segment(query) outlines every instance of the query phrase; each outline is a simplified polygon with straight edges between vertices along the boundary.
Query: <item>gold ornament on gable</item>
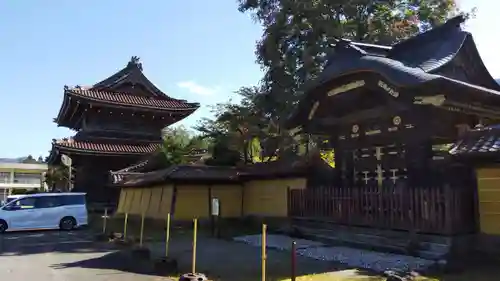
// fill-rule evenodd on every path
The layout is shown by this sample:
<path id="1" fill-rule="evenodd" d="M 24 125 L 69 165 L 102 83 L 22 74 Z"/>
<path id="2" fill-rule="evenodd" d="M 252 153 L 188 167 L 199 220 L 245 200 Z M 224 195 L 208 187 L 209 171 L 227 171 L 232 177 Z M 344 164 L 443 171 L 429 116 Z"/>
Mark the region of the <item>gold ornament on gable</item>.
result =
<path id="1" fill-rule="evenodd" d="M 393 121 L 393 124 L 397 126 L 401 124 L 402 120 L 400 116 L 395 116 L 392 121 Z"/>
<path id="2" fill-rule="evenodd" d="M 356 124 L 352 126 L 352 133 L 356 133 L 355 134 L 359 132 L 359 125 Z"/>

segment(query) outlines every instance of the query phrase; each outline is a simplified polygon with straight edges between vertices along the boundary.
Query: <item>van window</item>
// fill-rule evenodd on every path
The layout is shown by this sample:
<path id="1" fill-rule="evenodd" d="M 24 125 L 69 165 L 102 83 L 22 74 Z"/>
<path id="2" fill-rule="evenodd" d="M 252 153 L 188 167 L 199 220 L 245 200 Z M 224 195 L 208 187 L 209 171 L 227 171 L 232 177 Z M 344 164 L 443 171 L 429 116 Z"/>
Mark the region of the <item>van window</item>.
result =
<path id="1" fill-rule="evenodd" d="M 43 197 L 38 197 L 36 201 L 35 202 L 35 208 L 50 208 L 57 207 L 62 205 L 58 197 L 59 196 L 41 196 Z"/>
<path id="2" fill-rule="evenodd" d="M 5 204 L 9 203 L 17 199 L 16 197 L 9 197 L 11 198 L 8 197 L 5 202 Z"/>
<path id="3" fill-rule="evenodd" d="M 28 198 L 23 198 L 18 200 L 13 203 L 13 206 L 17 207 L 21 209 L 33 209 L 35 205 L 36 199 L 35 197 L 26 197 Z"/>
<path id="4" fill-rule="evenodd" d="M 85 205 L 85 196 L 83 195 L 63 195 L 65 196 L 60 196 L 60 200 L 61 200 L 63 205 Z"/>

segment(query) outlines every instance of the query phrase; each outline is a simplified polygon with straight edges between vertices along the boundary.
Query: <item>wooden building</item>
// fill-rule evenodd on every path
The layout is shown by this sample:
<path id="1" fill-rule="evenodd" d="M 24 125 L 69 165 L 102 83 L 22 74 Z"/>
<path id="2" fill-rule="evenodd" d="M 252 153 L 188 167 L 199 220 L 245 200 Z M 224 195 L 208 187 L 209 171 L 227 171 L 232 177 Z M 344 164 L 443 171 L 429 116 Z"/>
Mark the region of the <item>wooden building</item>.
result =
<path id="1" fill-rule="evenodd" d="M 290 211 L 292 216 L 320 219 L 342 224 L 387 229 L 412 230 L 420 232 L 450 235 L 472 233 L 478 231 L 475 210 L 475 172 L 470 166 L 456 161 L 446 152 L 438 149 L 457 140 L 461 134 L 481 123 L 500 123 L 500 87 L 489 74 L 478 53 L 471 34 L 462 30 L 463 16 L 451 19 L 443 25 L 391 46 L 380 46 L 339 40 L 314 86 L 307 90 L 294 115 L 290 117 L 289 128 L 303 133 L 325 136 L 334 149 L 339 181 L 338 185 L 292 191 L 292 205 Z"/>
<path id="2" fill-rule="evenodd" d="M 500 236 L 500 126 L 489 126 L 487 127 L 480 127 L 468 132 L 464 133 L 451 149 L 450 152 L 456 160 L 467 164 L 474 167 L 476 176 L 477 194 L 477 212 L 479 228 L 480 233 L 489 236 L 497 236 L 497 243 Z"/>
<path id="3" fill-rule="evenodd" d="M 219 201 L 221 218 L 239 218 L 249 216 L 272 218 L 288 218 L 290 201 L 289 196 L 291 190 L 300 190 L 306 187 L 306 176 L 319 167 L 329 168 L 330 166 L 322 161 L 313 161 L 301 159 L 287 162 L 276 161 L 239 167 L 221 167 L 198 165 L 188 165 L 174 166 L 167 169 L 148 171 L 144 168 L 132 167 L 127 170 L 113 173 L 116 187 L 121 189 L 120 199 L 117 212 L 122 214 L 139 215 L 143 213 L 149 218 L 158 219 L 165 219 L 169 212 L 175 220 L 180 221 L 190 220 L 194 218 L 205 219 L 209 218 L 212 211 L 211 200 L 216 197 Z"/>
<path id="4" fill-rule="evenodd" d="M 51 165 L 59 164 L 62 154 L 69 155 L 73 159 L 74 177 L 74 190 L 87 192 L 89 201 L 112 204 L 117 202 L 118 194 L 115 189 L 109 189 L 109 171 L 121 169 L 135 163 L 145 156 L 157 150 L 162 142 L 161 133 L 162 129 L 190 115 L 198 108 L 199 104 L 173 98 L 168 96 L 147 79 L 143 72 L 142 65 L 137 57 L 133 57 L 123 69 L 90 87 L 64 87 L 64 98 L 59 112 L 54 121 L 60 126 L 67 127 L 78 132 L 72 137 L 53 141 L 49 159 Z"/>

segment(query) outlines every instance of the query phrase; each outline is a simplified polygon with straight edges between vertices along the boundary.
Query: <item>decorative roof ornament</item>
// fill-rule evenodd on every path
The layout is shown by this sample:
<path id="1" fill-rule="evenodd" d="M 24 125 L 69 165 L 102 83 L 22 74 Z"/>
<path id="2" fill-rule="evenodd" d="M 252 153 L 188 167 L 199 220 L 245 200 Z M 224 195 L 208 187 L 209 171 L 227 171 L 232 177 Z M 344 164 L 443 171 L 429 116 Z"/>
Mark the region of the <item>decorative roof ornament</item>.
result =
<path id="1" fill-rule="evenodd" d="M 447 20 L 445 23 L 445 25 L 449 25 L 457 27 L 459 27 L 468 19 L 469 15 L 465 14 L 461 13 L 463 14 L 460 14 Z"/>
<path id="2" fill-rule="evenodd" d="M 137 56 L 132 56 L 131 59 L 127 65 L 127 67 L 135 66 L 136 67 L 140 70 L 142 71 L 143 69 L 141 61 L 140 63 L 140 58 Z"/>
<path id="3" fill-rule="evenodd" d="M 349 55 L 362 56 L 366 55 L 366 52 L 360 48 L 352 44 L 352 41 L 348 39 L 342 38 L 340 38 L 334 46 L 334 50 L 336 53 L 349 54 Z"/>

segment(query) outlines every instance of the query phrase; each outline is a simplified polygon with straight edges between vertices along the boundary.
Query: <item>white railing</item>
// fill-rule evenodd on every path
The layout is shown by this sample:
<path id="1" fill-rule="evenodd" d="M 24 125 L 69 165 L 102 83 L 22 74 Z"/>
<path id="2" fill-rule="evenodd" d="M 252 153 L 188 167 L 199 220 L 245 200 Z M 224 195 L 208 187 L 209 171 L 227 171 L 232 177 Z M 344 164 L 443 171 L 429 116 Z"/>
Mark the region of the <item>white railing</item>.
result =
<path id="1" fill-rule="evenodd" d="M 14 180 L 10 183 L 27 184 L 40 184 L 40 183 L 42 179 L 40 178 L 14 178 Z M 7 181 L 6 183 L 8 183 Z"/>
<path id="2" fill-rule="evenodd" d="M 43 188 L 41 183 L 39 182 L 36 184 L 32 184 L 34 183 L 29 184 L 25 183 L 0 183 L 0 189 L 30 189 Z"/>

